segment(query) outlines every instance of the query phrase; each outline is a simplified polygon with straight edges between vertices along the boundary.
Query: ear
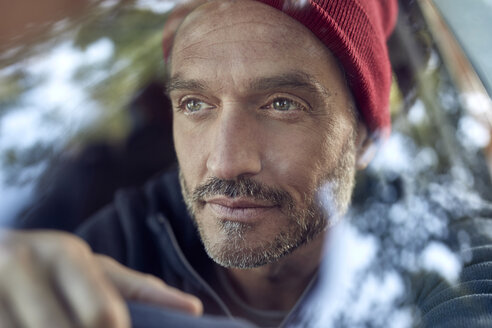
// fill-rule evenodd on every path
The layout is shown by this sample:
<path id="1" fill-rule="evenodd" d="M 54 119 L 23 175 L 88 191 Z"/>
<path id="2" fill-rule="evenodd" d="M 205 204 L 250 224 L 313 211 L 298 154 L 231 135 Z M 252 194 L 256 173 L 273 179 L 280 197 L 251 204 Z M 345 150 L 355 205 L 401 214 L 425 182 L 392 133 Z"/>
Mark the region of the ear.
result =
<path id="1" fill-rule="evenodd" d="M 357 124 L 356 152 L 356 166 L 357 170 L 361 170 L 365 169 L 372 160 L 374 158 L 377 148 L 372 138 L 370 138 L 366 125 L 360 120 Z"/>

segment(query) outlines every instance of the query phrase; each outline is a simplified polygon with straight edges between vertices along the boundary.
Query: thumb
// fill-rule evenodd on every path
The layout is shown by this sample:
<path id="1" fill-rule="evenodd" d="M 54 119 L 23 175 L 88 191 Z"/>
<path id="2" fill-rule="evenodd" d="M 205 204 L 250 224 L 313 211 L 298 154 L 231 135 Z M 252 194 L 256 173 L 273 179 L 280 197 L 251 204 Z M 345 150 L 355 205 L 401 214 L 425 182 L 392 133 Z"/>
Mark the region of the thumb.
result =
<path id="1" fill-rule="evenodd" d="M 102 255 L 96 255 L 96 259 L 100 264 L 106 276 L 114 285 L 124 299 L 134 301 L 150 304 L 173 309 L 195 315 L 201 315 L 203 311 L 203 306 L 201 301 L 196 297 L 190 294 L 185 293 L 173 287 L 169 286 L 157 277 L 148 274 L 144 274 L 128 268 L 120 264 L 113 259 Z"/>

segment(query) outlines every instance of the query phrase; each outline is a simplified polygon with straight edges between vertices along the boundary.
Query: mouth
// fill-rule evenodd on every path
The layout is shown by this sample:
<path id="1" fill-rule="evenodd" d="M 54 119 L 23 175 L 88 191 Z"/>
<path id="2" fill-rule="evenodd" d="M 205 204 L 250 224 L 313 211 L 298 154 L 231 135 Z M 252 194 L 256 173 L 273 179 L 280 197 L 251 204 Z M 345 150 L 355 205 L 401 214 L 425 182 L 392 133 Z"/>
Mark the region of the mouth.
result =
<path id="1" fill-rule="evenodd" d="M 249 223 L 253 223 L 261 220 L 267 212 L 277 208 L 278 206 L 267 202 L 254 200 L 246 198 L 234 198 L 234 199 L 226 197 L 214 197 L 214 198 L 206 200 L 206 204 L 216 217 L 223 220 L 235 221 Z"/>

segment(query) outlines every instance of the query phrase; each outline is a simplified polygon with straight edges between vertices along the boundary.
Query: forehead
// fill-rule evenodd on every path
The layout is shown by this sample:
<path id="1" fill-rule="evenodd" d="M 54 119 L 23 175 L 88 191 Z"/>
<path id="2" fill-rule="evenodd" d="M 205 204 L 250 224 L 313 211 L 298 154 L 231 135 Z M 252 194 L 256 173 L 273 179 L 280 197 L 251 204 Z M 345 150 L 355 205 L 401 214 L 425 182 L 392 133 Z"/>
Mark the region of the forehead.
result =
<path id="1" fill-rule="evenodd" d="M 320 66 L 334 72 L 339 70 L 334 58 L 325 46 L 304 26 L 292 18 L 278 10 L 257 1 L 241 0 L 243 1 L 212 1 L 198 8 L 185 19 L 176 36 L 172 54 L 171 76 L 176 74 L 193 79 L 198 75 L 212 80 L 220 75 L 222 79 L 226 76 L 234 78 L 278 74 L 290 70 L 302 71 L 309 75 L 315 75 L 320 73 Z"/>
<path id="2" fill-rule="evenodd" d="M 313 37 L 307 29 L 301 24 L 280 11 L 260 2 L 248 0 L 236 1 L 216 0 L 207 3 L 194 10 L 185 20 L 178 31 L 176 39 L 181 42 L 187 44 L 191 44 L 202 41 L 206 37 L 221 39 L 225 41 L 235 41 L 240 36 L 248 40 L 260 39 L 265 39 L 271 42 L 283 43 L 291 41 L 295 39 L 301 41 L 307 37 Z"/>

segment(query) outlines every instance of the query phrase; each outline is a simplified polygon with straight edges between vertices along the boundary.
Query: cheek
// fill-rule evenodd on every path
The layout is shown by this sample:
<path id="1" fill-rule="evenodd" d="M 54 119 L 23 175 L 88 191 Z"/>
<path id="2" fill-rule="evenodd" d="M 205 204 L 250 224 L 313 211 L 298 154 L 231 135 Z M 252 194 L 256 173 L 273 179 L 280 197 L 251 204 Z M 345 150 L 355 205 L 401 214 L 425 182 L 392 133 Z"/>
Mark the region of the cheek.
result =
<path id="1" fill-rule="evenodd" d="M 205 154 L 207 143 L 202 133 L 188 124 L 185 119 L 176 117 L 173 122 L 173 129 L 174 143 L 177 157 L 180 168 L 188 184 L 195 185 L 196 181 L 206 166 L 205 161 Z"/>
<path id="2" fill-rule="evenodd" d="M 326 150 L 328 137 L 326 133 L 319 132 L 318 129 L 298 127 L 293 127 L 282 133 L 278 133 L 270 138 L 271 145 L 265 155 L 264 167 L 269 173 L 275 177 L 275 183 L 291 194 L 296 200 L 300 201 L 304 199 L 304 195 L 315 189 L 324 173 L 321 168 L 328 170 L 332 165 Z"/>
<path id="3" fill-rule="evenodd" d="M 299 124 L 294 124 L 287 127 L 284 126 L 269 134 L 270 145 L 265 157 L 264 168 L 274 177 L 274 182 L 292 195 L 298 201 L 303 201 L 306 196 L 311 196 L 336 167 L 339 158 L 342 154 L 342 150 L 344 143 L 350 135 L 351 127 L 349 119 L 342 116 L 337 116 L 338 120 L 333 120 L 334 115 L 314 117 Z"/>

